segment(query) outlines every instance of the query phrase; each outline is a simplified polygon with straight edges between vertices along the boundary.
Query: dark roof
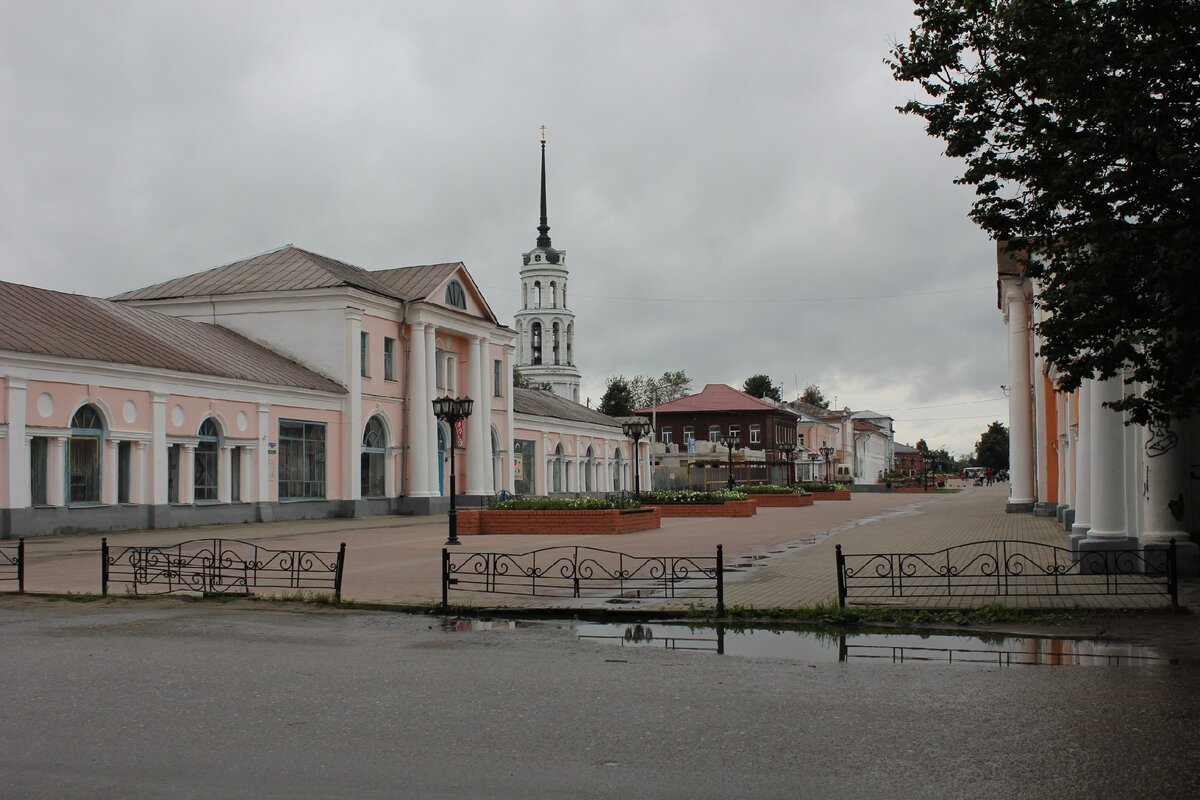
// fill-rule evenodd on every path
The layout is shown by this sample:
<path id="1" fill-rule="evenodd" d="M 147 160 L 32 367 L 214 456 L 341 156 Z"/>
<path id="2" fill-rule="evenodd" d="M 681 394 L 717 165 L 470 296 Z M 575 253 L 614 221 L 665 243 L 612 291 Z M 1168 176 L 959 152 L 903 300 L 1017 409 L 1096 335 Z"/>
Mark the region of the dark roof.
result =
<path id="1" fill-rule="evenodd" d="M 789 415 L 794 414 L 793 410 L 784 406 L 779 406 L 723 384 L 707 384 L 701 392 L 658 405 L 657 413 L 746 411 L 759 412 L 771 411 Z M 648 407 L 635 410 L 640 414 L 650 414 L 653 409 Z"/>
<path id="2" fill-rule="evenodd" d="M 350 286 L 386 296 L 400 298 L 390 288 L 364 269 L 288 245 L 276 250 L 205 271 L 119 294 L 110 299 L 119 301 L 138 300 L 156 300 L 192 297 Z"/>
<path id="3" fill-rule="evenodd" d="M 916 448 L 900 442 L 896 442 L 894 445 L 894 453 L 898 454 L 909 453 L 916 453 L 921 452 Z"/>
<path id="4" fill-rule="evenodd" d="M 164 315 L 145 309 L 91 297 L 63 293 L 0 281 L 0 350 L 142 366 L 277 385 L 344 393 L 341 385 L 227 329 L 209 324 Z"/>
<path id="5" fill-rule="evenodd" d="M 395 295 L 407 300 L 426 298 L 444 281 L 457 270 L 464 267 L 460 261 L 441 264 L 414 266 L 372 271 L 369 273 L 371 277 L 383 285 Z"/>
<path id="6" fill-rule="evenodd" d="M 519 413 L 611 427 L 621 430 L 621 420 L 561 397 L 550 391 L 542 390 L 513 388 L 513 413 Z"/>

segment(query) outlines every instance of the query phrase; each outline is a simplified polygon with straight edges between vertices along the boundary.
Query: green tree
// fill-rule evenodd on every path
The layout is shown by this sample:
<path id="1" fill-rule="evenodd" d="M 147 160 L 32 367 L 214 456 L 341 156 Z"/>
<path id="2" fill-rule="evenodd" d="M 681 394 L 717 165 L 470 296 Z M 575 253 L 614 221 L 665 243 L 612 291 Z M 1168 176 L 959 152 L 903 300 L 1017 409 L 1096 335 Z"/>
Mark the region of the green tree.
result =
<path id="1" fill-rule="evenodd" d="M 782 398 L 780 387 L 776 386 L 768 375 L 762 374 L 756 374 L 747 379 L 744 383 L 743 387 L 743 391 L 753 396 L 760 398 L 770 398 L 780 402 Z"/>
<path id="2" fill-rule="evenodd" d="M 829 402 L 816 384 L 808 384 L 800 397 L 801 401 L 820 408 L 829 409 Z"/>
<path id="3" fill-rule="evenodd" d="M 1124 375 L 1127 391 L 1112 407 L 1129 411 L 1133 423 L 1162 422 L 1200 409 L 1200 298 L 1196 255 L 1200 250 L 1200 129 L 1195 120 L 1200 98 L 1200 0 L 915 0 L 918 23 L 905 42 L 894 45 L 889 62 L 897 81 L 917 83 L 926 94 L 899 109 L 925 119 L 927 133 L 946 142 L 946 154 L 966 161 L 959 183 L 976 187 L 971 218 L 1006 246 L 1039 287 L 1041 354 L 1058 369 L 1058 388 L 1069 391 L 1088 378 Z M 1133 391 L 1132 382 L 1146 385 L 1143 395 Z"/>
<path id="4" fill-rule="evenodd" d="M 609 378 L 605 392 L 601 399 L 598 409 L 601 413 L 611 416 L 629 416 L 633 414 L 634 404 L 633 394 L 629 383 L 623 376 L 619 375 Z"/>
<path id="5" fill-rule="evenodd" d="M 975 447 L 975 465 L 996 470 L 1007 470 L 1009 466 L 1009 431 L 1001 422 L 995 421 L 989 425 L 987 429 L 981 436 Z"/>
<path id="6" fill-rule="evenodd" d="M 514 388 L 528 389 L 533 388 L 530 382 L 520 371 L 518 367 L 514 365 L 513 368 L 513 384 Z"/>
<path id="7" fill-rule="evenodd" d="M 664 372 L 661 377 L 657 379 L 642 375 L 638 375 L 628 381 L 634 400 L 634 408 L 643 408 L 677 399 L 686 395 L 690 392 L 691 380 L 683 370 Z"/>

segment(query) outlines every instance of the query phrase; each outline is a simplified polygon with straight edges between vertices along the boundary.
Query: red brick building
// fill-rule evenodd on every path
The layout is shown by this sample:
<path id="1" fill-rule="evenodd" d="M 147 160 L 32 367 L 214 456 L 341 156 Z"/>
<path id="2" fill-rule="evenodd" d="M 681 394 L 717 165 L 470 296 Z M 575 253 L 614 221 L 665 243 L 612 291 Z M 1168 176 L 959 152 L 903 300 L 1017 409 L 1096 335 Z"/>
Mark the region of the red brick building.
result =
<path id="1" fill-rule="evenodd" d="M 689 439 L 719 442 L 723 437 L 732 436 L 738 439 L 737 448 L 763 451 L 767 462 L 787 461 L 787 456 L 781 447 L 796 449 L 798 414 L 786 406 L 777 405 L 722 384 L 708 384 L 701 392 L 651 408 L 638 409 L 636 413 L 648 417 L 655 416 L 657 424 L 657 441 L 678 446 L 681 452 L 687 452 Z"/>

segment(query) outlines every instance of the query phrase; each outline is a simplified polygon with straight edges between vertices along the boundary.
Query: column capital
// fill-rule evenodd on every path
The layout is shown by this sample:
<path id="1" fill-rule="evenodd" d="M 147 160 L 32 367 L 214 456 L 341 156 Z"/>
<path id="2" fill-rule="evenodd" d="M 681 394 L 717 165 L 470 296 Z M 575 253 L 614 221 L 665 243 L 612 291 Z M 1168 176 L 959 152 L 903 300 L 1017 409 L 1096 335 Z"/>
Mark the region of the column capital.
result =
<path id="1" fill-rule="evenodd" d="M 151 392 L 151 399 L 153 404 L 165 404 L 167 400 L 169 395 L 167 393 L 157 392 Z"/>
<path id="2" fill-rule="evenodd" d="M 7 389 L 14 389 L 23 390 L 27 389 L 27 379 L 23 377 L 12 375 L 8 375 L 5 379 Z"/>

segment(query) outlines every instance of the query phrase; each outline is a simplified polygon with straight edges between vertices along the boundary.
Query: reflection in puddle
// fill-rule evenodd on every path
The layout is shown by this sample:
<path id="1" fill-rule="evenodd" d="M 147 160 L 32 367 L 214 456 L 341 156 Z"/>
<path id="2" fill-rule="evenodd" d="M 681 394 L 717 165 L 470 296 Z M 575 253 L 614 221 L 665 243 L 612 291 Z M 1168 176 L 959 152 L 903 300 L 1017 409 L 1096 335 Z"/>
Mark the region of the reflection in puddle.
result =
<path id="1" fill-rule="evenodd" d="M 520 626 L 517 620 L 471 619 L 456 618 L 454 619 L 443 619 L 441 624 L 444 631 L 453 632 L 482 631 L 501 631 L 514 630 Z"/>
<path id="2" fill-rule="evenodd" d="M 575 624 L 578 638 L 633 647 L 656 647 L 673 650 L 690 650 L 751 657 L 781 658 L 808 662 L 931 663 L 1000 666 L 1158 666 L 1172 663 L 1152 649 L 1128 643 L 1058 638 L 1022 637 L 980 637 L 934 634 L 925 636 L 913 634 L 838 634 L 814 631 L 755 629 L 729 629 L 724 626 L 702 627 L 668 624 Z"/>

